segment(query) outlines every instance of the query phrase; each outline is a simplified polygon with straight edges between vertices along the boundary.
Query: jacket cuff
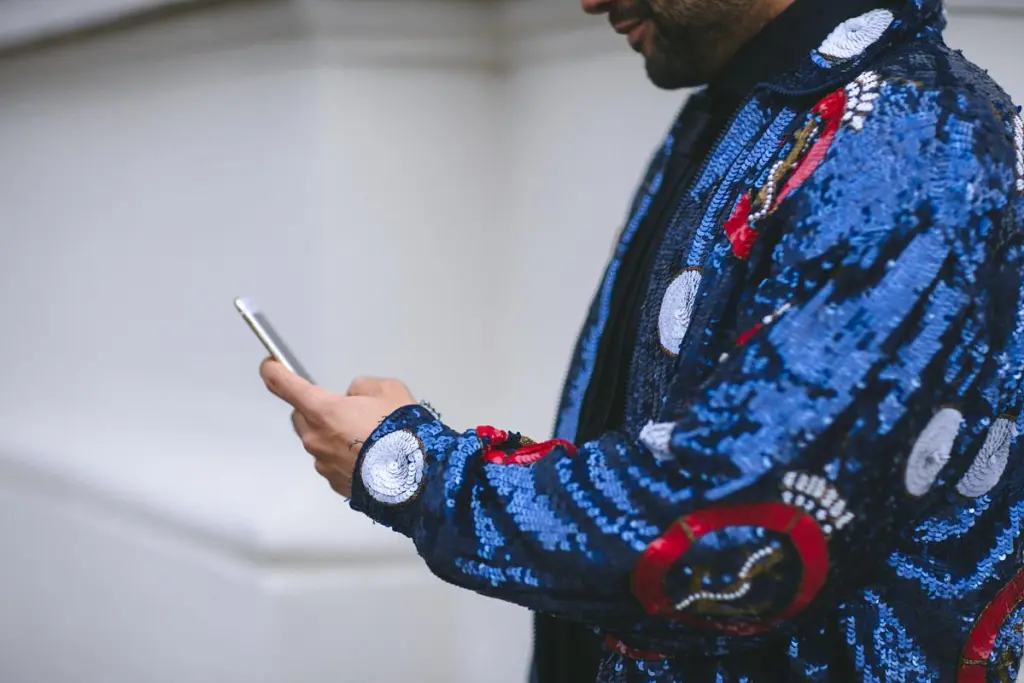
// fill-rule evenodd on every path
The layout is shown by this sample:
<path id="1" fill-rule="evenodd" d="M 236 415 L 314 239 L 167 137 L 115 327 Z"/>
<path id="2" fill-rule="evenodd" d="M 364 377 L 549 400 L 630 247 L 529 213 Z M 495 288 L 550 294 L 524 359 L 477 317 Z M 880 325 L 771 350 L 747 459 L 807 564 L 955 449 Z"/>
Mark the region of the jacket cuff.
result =
<path id="1" fill-rule="evenodd" d="M 351 507 L 399 533 L 411 537 L 419 516 L 420 498 L 426 483 L 426 475 L 430 457 L 423 440 L 425 434 L 441 432 L 445 428 L 430 409 L 421 405 L 410 405 L 398 409 L 384 420 L 363 446 L 358 457 L 353 474 Z"/>

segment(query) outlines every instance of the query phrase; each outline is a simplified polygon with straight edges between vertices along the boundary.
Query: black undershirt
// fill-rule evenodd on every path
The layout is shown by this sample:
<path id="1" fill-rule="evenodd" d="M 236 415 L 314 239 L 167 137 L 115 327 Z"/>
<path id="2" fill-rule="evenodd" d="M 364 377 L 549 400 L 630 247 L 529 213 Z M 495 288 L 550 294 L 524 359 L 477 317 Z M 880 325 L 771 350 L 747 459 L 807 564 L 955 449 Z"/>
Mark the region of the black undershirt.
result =
<path id="1" fill-rule="evenodd" d="M 705 90 L 703 105 L 687 111 L 668 161 L 662 185 L 621 262 L 611 299 L 609 314 L 595 360 L 594 372 L 582 404 L 576 444 L 594 440 L 604 433 L 621 429 L 625 420 L 629 370 L 636 341 L 643 301 L 647 291 L 653 264 L 671 220 L 671 214 L 737 110 L 756 85 L 795 68 L 841 21 L 893 3 L 889 0 L 797 0 L 739 51 L 721 75 Z M 534 664 L 536 676 L 533 683 L 594 683 L 602 654 L 600 637 L 581 625 L 538 613 L 535 618 Z"/>

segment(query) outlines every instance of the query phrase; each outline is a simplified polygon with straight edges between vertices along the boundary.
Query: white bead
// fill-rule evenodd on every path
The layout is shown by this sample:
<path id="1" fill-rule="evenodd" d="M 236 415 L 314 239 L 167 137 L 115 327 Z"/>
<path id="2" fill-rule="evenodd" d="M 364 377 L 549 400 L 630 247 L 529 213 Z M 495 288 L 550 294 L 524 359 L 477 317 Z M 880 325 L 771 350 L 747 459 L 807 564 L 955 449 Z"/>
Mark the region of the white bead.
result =
<path id="1" fill-rule="evenodd" d="M 824 478 L 815 475 L 811 480 L 809 491 L 810 494 L 817 499 L 820 499 L 825 490 L 826 484 Z"/>
<path id="2" fill-rule="evenodd" d="M 1024 193 L 1024 120 L 1019 113 L 1013 117 L 1013 123 L 1014 135 L 1017 159 L 1017 190 Z"/>

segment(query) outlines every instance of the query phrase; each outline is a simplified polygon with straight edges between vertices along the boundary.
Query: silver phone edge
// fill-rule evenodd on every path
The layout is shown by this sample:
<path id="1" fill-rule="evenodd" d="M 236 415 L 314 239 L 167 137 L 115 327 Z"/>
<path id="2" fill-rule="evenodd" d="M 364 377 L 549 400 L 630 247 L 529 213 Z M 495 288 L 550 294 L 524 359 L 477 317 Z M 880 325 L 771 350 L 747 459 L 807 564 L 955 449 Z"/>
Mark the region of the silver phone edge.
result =
<path id="1" fill-rule="evenodd" d="M 271 356 L 283 365 L 291 372 L 297 374 L 295 369 L 291 364 L 286 356 L 269 337 L 255 318 L 255 316 L 259 311 L 258 307 L 253 306 L 250 301 L 243 297 L 237 297 L 234 302 L 236 308 L 250 328 L 260 341 Z"/>

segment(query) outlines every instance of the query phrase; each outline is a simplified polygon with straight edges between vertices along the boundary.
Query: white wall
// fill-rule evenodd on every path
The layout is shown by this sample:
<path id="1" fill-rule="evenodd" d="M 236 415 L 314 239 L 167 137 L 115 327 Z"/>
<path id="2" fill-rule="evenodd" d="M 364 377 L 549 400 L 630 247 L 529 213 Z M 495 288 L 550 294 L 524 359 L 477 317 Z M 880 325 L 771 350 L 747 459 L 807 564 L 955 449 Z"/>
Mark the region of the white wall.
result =
<path id="1" fill-rule="evenodd" d="M 263 393 L 254 372 L 262 352 L 231 310 L 231 297 L 244 292 L 262 301 L 297 351 L 325 384 L 341 389 L 355 372 L 403 376 L 460 428 L 488 421 L 535 434 L 547 433 L 569 350 L 642 167 L 686 95 L 650 88 L 637 58 L 603 23 L 539 0 L 526 0 L 503 9 L 504 32 L 493 28 L 494 8 L 453 3 L 281 1 L 227 5 L 0 60 L 0 308 L 4 321 L 0 355 L 8 360 L 0 390 L 0 549 L 0 668 L 21 683 L 185 681 L 396 680 L 389 674 L 351 668 L 362 654 L 414 668 L 422 680 L 520 682 L 529 638 L 525 612 L 441 587 L 411 555 L 407 544 L 350 513 L 314 476 L 289 431 L 286 412 Z M 954 6 L 949 37 L 1024 101 L 1023 16 L 959 14 Z"/>

